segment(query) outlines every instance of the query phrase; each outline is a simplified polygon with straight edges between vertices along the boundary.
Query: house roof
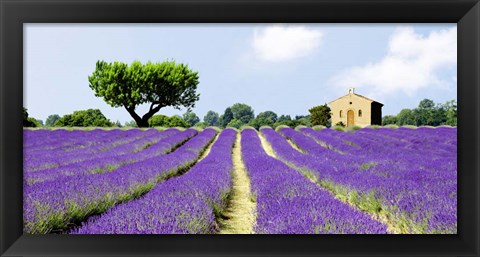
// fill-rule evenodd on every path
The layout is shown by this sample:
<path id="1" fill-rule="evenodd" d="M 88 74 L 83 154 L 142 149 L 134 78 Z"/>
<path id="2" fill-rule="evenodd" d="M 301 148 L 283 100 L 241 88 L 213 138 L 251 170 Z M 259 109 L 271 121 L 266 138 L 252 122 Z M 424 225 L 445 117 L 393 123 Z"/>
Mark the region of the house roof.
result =
<path id="1" fill-rule="evenodd" d="M 379 103 L 382 107 L 383 105 L 383 104 L 379 102 L 374 100 L 358 94 L 354 93 L 352 93 L 352 94 L 367 100 L 373 102 Z M 346 96 L 350 95 L 348 94 L 345 95 L 340 97 L 334 100 L 329 102 L 329 104 L 338 100 L 345 97 Z"/>

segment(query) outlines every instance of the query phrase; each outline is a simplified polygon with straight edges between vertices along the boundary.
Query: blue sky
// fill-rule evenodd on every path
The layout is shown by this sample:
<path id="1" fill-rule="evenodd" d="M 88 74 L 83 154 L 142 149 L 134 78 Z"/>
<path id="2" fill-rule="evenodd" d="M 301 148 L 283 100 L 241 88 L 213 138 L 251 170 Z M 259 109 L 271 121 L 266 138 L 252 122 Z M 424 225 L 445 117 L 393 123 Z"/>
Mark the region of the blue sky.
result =
<path id="1" fill-rule="evenodd" d="M 100 98 L 96 97 L 88 85 L 88 76 L 94 71 L 96 60 L 131 62 L 135 60 L 158 62 L 169 60 L 187 64 L 191 70 L 200 72 L 198 90 L 200 98 L 193 110 L 202 120 L 207 111 L 212 110 L 222 114 L 226 107 L 238 102 L 245 103 L 253 107 L 255 114 L 269 110 L 278 114 L 307 115 L 309 108 L 329 102 L 347 93 L 347 88 L 354 87 L 356 93 L 372 98 L 384 104 L 382 115 L 397 114 L 402 108 L 415 108 L 421 99 L 428 98 L 439 104 L 457 98 L 457 39 L 456 24 L 229 24 L 28 24 L 24 24 L 24 104 L 31 116 L 44 121 L 51 114 L 65 115 L 77 110 L 97 108 L 109 119 L 123 123 L 132 119 L 124 109 L 110 107 Z M 159 113 L 168 115 L 183 114 L 185 109 L 162 108 Z M 144 114 L 148 106 L 139 106 L 136 113 Z"/>

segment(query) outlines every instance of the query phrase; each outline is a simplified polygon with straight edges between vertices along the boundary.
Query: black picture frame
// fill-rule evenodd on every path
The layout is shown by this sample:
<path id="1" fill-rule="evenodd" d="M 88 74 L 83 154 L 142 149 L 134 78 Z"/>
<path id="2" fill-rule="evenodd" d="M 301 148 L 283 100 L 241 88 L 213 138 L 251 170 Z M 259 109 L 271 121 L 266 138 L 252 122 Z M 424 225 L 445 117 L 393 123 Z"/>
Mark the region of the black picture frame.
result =
<path id="1" fill-rule="evenodd" d="M 480 184 L 479 176 L 480 68 L 480 0 L 287 0 L 138 0 L 113 1 L 71 0 L 0 0 L 1 35 L 0 106 L 0 194 L 0 256 L 7 256 L 479 256 L 480 250 L 479 222 Z M 457 23 L 458 27 L 458 197 L 458 235 L 317 235 L 313 236 L 301 235 L 93 235 L 22 235 L 22 113 L 21 108 L 23 101 L 23 23 L 161 23 L 165 22 L 196 23 L 264 23 L 268 22 L 309 23 L 331 22 L 336 23 Z"/>

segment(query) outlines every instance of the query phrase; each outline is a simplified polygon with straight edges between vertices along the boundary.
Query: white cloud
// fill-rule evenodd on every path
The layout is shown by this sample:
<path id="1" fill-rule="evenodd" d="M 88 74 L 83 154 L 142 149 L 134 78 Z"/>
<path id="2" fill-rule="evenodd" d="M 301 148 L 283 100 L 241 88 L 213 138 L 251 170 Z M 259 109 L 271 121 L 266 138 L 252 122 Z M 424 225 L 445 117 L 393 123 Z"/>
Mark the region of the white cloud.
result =
<path id="1" fill-rule="evenodd" d="M 454 67 L 457 63 L 457 31 L 456 27 L 448 29 L 433 31 L 427 36 L 423 36 L 417 33 L 410 27 L 399 27 L 394 33 L 390 39 L 386 56 L 379 61 L 361 66 L 353 67 L 342 72 L 334 77 L 331 81 L 334 85 L 342 87 L 362 87 L 367 88 L 371 92 L 369 96 L 383 97 L 399 91 L 411 96 L 418 90 L 424 88 L 432 86 L 442 87 L 446 87 L 452 82 L 447 78 L 441 79 L 440 73 L 441 69 Z"/>
<path id="2" fill-rule="evenodd" d="M 317 30 L 309 29 L 304 26 L 291 26 L 274 25 L 261 29 L 255 29 L 252 42 L 253 53 L 256 59 L 269 62 L 278 62 L 287 61 L 306 56 L 312 54 L 320 45 L 323 33 Z"/>

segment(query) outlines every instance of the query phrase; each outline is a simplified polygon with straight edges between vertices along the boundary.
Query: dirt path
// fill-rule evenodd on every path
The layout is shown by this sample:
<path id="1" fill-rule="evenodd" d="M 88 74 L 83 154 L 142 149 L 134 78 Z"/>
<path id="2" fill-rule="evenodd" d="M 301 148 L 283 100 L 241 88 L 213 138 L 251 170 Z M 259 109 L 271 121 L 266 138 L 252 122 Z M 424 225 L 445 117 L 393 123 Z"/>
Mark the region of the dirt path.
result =
<path id="1" fill-rule="evenodd" d="M 238 133 L 235 144 L 233 148 L 233 154 L 232 191 L 227 209 L 223 214 L 223 218 L 219 222 L 221 228 L 219 234 L 252 234 L 254 229 L 256 204 L 252 199 L 251 193 L 250 182 L 245 166 L 242 160 L 241 154 L 240 133 Z"/>
<path id="2" fill-rule="evenodd" d="M 200 157 L 197 161 L 197 163 L 204 159 L 209 153 L 213 145 L 216 141 L 218 138 L 220 134 L 220 132 L 218 132 L 215 137 L 212 141 L 206 148 L 203 152 Z"/>

